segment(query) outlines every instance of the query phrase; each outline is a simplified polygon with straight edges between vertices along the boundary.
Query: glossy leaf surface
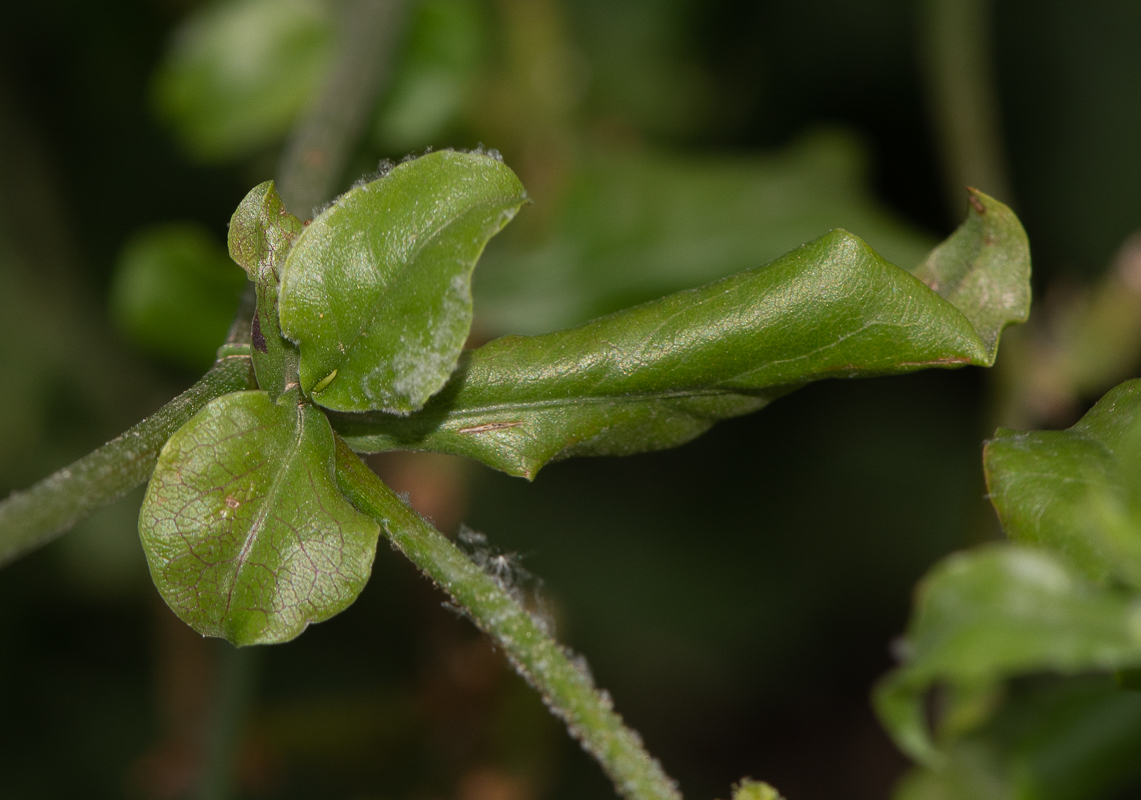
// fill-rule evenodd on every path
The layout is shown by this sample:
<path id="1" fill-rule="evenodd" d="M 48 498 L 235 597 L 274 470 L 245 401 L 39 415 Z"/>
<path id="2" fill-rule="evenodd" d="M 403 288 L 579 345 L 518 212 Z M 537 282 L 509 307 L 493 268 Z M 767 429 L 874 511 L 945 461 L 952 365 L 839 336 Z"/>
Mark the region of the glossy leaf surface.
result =
<path id="1" fill-rule="evenodd" d="M 876 701 L 880 715 L 902 749 L 929 763 L 938 761 L 924 718 L 922 695 L 937 682 L 973 685 L 992 683 L 1015 674 L 1044 671 L 1072 674 L 1092 670 L 1110 670 L 1141 663 L 1141 598 L 1090 583 L 1062 559 L 1043 550 L 999 545 L 952 556 L 931 572 L 919 586 L 915 608 L 903 646 L 904 664 L 879 686 Z"/>
<path id="2" fill-rule="evenodd" d="M 303 229 L 302 221 L 287 212 L 273 182 L 268 180 L 249 192 L 233 215 L 230 223 L 228 244 L 231 257 L 244 268 L 256 287 L 257 304 L 251 332 L 251 354 L 260 387 L 268 392 L 271 400 L 275 400 L 284 390 L 287 383 L 297 381 L 299 355 L 296 346 L 282 337 L 279 323 L 278 304 L 279 276 L 290 248 Z"/>
<path id="3" fill-rule="evenodd" d="M 334 479 L 334 438 L 324 414 L 312 405 L 298 402 L 296 390 L 274 404 L 263 391 L 228 394 L 211 402 L 172 437 L 162 451 L 140 513 L 140 532 L 156 587 L 176 614 L 201 634 L 225 638 L 237 645 L 283 642 L 298 636 L 308 624 L 329 618 L 350 605 L 368 580 L 380 528 L 356 510 L 341 496 Z"/>
<path id="4" fill-rule="evenodd" d="M 423 410 L 407 418 L 380 414 L 338 416 L 333 423 L 355 450 L 423 449 L 469 456 L 512 474 L 531 477 L 548 461 L 579 455 L 620 455 L 675 446 L 698 436 L 718 420 L 751 412 L 797 387 L 824 378 L 895 374 L 924 368 L 991 364 L 994 341 L 1003 325 L 1024 319 L 1028 310 L 1029 259 L 1022 228 L 1005 207 L 986 197 L 986 220 L 969 222 L 952 237 L 977 240 L 972 269 L 984 269 L 994 285 L 984 301 L 1000 303 L 1002 314 L 955 307 L 907 272 L 885 261 L 854 235 L 837 230 L 765 266 L 603 318 L 571 330 L 534 337 L 508 336 L 465 354 L 453 379 Z M 937 258 L 928 274 L 937 275 L 950 268 L 946 259 Z M 939 286 L 961 302 L 968 301 L 945 281 Z"/>
<path id="5" fill-rule="evenodd" d="M 419 408 L 449 379 L 470 329 L 472 316 L 470 281 L 472 271 L 488 240 L 508 222 L 527 198 L 515 174 L 498 159 L 482 154 L 442 151 L 403 163 L 379 179 L 350 191 L 308 225 L 287 258 L 280 294 L 280 316 L 283 332 L 300 346 L 302 388 L 324 407 L 345 411 L 383 410 L 404 415 Z"/>
<path id="6" fill-rule="evenodd" d="M 1092 580 L 1103 581 L 1114 575 L 1141 588 L 1141 408 L 1141 381 L 1133 380 L 1114 388 L 1070 430 L 1021 433 L 1000 429 L 995 439 L 986 444 L 984 459 L 989 491 L 1007 535 L 1014 540 L 1042 545 L 1062 553 Z"/>

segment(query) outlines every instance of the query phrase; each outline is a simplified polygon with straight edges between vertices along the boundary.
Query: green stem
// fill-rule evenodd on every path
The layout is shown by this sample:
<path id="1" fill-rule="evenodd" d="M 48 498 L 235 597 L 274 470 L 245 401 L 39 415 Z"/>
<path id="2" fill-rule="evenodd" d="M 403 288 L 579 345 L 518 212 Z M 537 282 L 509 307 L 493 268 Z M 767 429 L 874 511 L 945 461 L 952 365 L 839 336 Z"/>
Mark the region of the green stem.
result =
<path id="1" fill-rule="evenodd" d="M 595 687 L 590 676 L 503 587 L 407 505 L 372 472 L 339 436 L 337 440 L 337 478 L 340 489 L 360 510 L 376 519 L 388 540 L 452 598 L 484 632 L 493 637 L 520 674 L 541 694 L 549 708 L 566 723 L 570 733 L 600 764 L 621 795 L 632 800 L 681 800 L 675 783 L 645 749 L 638 734 L 624 725 L 607 695 Z"/>
<path id="2" fill-rule="evenodd" d="M 358 142 L 373 101 L 391 66 L 391 56 L 406 4 L 406 0 L 349 0 L 345 5 L 341 21 L 341 40 L 336 59 L 313 106 L 295 128 L 286 146 L 278 172 L 278 189 L 287 208 L 302 219 L 309 219 L 315 206 L 325 202 L 334 194 L 352 148 Z"/>
<path id="3" fill-rule="evenodd" d="M 212 399 L 228 393 L 255 387 L 251 363 L 247 356 L 234 355 L 219 359 L 203 378 L 154 414 L 103 446 L 26 490 L 13 493 L 0 504 L 0 567 L 24 554 L 53 540 L 78 522 L 147 480 L 167 439 Z"/>
<path id="4" fill-rule="evenodd" d="M 946 189 L 954 219 L 959 219 L 967 203 L 966 186 L 973 186 L 1009 204 L 1013 201 L 1001 132 L 1000 107 L 993 67 L 989 0 L 925 0 L 921 7 L 921 54 L 929 99 L 942 157 Z"/>
<path id="5" fill-rule="evenodd" d="M 261 648 L 237 648 L 226 642 L 218 641 L 219 651 L 216 701 L 210 726 L 202 778 L 195 796 L 197 800 L 230 800 L 234 795 L 233 788 L 241 737 L 256 690 L 258 660 L 261 653 Z"/>

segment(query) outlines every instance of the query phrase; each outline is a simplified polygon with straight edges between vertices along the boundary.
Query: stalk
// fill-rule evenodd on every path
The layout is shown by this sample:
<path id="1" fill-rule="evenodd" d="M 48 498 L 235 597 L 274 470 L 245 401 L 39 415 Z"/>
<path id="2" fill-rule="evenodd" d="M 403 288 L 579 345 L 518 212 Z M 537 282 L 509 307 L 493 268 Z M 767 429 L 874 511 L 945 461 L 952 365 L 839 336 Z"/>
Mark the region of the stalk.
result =
<path id="1" fill-rule="evenodd" d="M 455 601 L 481 630 L 493 638 L 522 677 L 541 694 L 548 708 L 565 723 L 572 736 L 598 761 L 621 795 L 629 800 L 682 800 L 676 784 L 646 750 L 638 733 L 627 727 L 615 711 L 608 695 L 595 686 L 591 677 L 509 592 L 406 504 L 366 466 L 339 436 L 337 440 L 337 482 L 343 494 L 361 510 L 376 519 L 388 540 Z"/>
<path id="2" fill-rule="evenodd" d="M 170 436 L 211 400 L 228 393 L 256 387 L 250 357 L 242 355 L 230 355 L 219 359 L 202 379 L 151 416 L 96 450 L 23 491 L 14 492 L 0 504 L 0 567 L 60 536 L 78 522 L 147 480 L 154 469 L 161 449 Z"/>
<path id="3" fill-rule="evenodd" d="M 236 648 L 226 642 L 217 641 L 219 656 L 216 695 L 206 745 L 206 757 L 202 776 L 194 800 L 231 800 L 235 795 L 234 780 L 240 743 L 257 685 L 260 648 Z"/>
<path id="4" fill-rule="evenodd" d="M 391 66 L 391 56 L 407 4 L 406 0 L 348 0 L 341 19 L 340 47 L 325 82 L 312 107 L 294 129 L 283 153 L 277 172 L 278 190 L 288 210 L 304 220 L 314 216 L 314 208 L 328 201 L 335 193 L 351 151 L 358 141 L 374 99 Z"/>
<path id="5" fill-rule="evenodd" d="M 929 103 L 938 139 L 948 200 L 955 220 L 959 219 L 966 206 L 966 186 L 973 186 L 1011 205 L 1013 199 L 1001 128 L 1001 116 L 992 55 L 991 20 L 991 0 L 924 0 L 920 7 L 920 52 Z"/>

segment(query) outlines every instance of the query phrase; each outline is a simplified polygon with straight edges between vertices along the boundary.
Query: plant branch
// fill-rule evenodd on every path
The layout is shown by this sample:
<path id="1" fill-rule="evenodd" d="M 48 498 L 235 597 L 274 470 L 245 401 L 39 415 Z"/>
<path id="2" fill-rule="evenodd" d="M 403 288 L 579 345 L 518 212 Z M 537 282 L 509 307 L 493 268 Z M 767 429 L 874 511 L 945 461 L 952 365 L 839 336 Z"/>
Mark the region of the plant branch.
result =
<path id="1" fill-rule="evenodd" d="M 337 440 L 337 479 L 342 492 L 362 511 L 376 519 L 389 541 L 453 599 L 481 629 L 498 643 L 518 672 L 539 692 L 550 709 L 565 722 L 571 734 L 599 763 L 622 795 L 630 800 L 681 800 L 676 784 L 645 749 L 639 734 L 624 725 L 607 695 L 595 687 L 592 678 L 503 587 L 407 505 L 369 469 L 339 436 Z"/>
<path id="2" fill-rule="evenodd" d="M 26 552 L 50 542 L 78 522 L 147 480 L 167 439 L 212 399 L 231 392 L 255 387 L 251 363 L 247 356 L 231 355 L 219 359 L 203 378 L 154 414 L 96 450 L 24 491 L 14 492 L 0 504 L 0 566 L 4 566 Z"/>
<path id="3" fill-rule="evenodd" d="M 1013 201 L 1001 130 L 999 98 L 997 94 L 991 46 L 991 0 L 925 0 L 921 7 L 920 50 L 929 101 L 941 152 L 946 190 L 953 217 L 958 219 L 966 205 L 965 186 L 974 186 L 1008 204 Z"/>
<path id="4" fill-rule="evenodd" d="M 256 687 L 260 648 L 237 648 L 224 641 L 215 641 L 219 651 L 216 700 L 208 736 L 203 774 L 195 795 L 196 800 L 230 800 L 234 795 L 233 787 L 241 738 Z"/>
<path id="5" fill-rule="evenodd" d="M 358 140 L 377 92 L 390 68 L 392 51 L 406 4 L 405 0 L 348 0 L 342 16 L 341 44 L 324 86 L 307 114 L 294 129 L 286 146 L 278 171 L 278 190 L 288 210 L 302 219 L 309 219 L 315 207 L 327 201 L 335 192 L 351 150 Z"/>

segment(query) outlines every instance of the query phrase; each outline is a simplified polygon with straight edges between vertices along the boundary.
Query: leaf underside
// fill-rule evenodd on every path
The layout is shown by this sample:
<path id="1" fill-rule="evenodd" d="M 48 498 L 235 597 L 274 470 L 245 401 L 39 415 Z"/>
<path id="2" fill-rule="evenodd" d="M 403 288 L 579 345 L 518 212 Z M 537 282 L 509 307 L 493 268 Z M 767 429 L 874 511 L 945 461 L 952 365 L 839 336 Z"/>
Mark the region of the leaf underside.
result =
<path id="1" fill-rule="evenodd" d="M 695 438 L 719 420 L 752 412 L 801 385 L 825 378 L 896 374 L 925 368 L 991 364 L 1000 329 L 1027 317 L 1029 297 L 1029 255 L 1023 230 L 1006 206 L 978 194 L 979 210 L 926 262 L 922 274 L 938 291 L 878 256 L 860 238 L 838 229 L 762 267 L 629 309 L 566 331 L 531 337 L 508 336 L 463 354 L 452 380 L 420 411 L 405 417 L 383 413 L 333 415 L 334 428 L 357 450 L 421 449 L 467 456 L 514 475 L 532 477 L 549 461 L 580 455 L 620 455 L 672 447 Z"/>
<path id="2" fill-rule="evenodd" d="M 368 580 L 380 528 L 353 508 L 337 489 L 334 476 L 334 438 L 324 413 L 307 403 L 299 404 L 295 390 L 274 403 L 263 390 L 228 394 L 211 402 L 172 437 L 162 451 L 140 513 L 140 533 L 155 584 L 174 613 L 202 634 L 223 637 L 238 645 L 283 642 L 298 636 L 308 624 L 329 618 L 350 605 Z"/>

